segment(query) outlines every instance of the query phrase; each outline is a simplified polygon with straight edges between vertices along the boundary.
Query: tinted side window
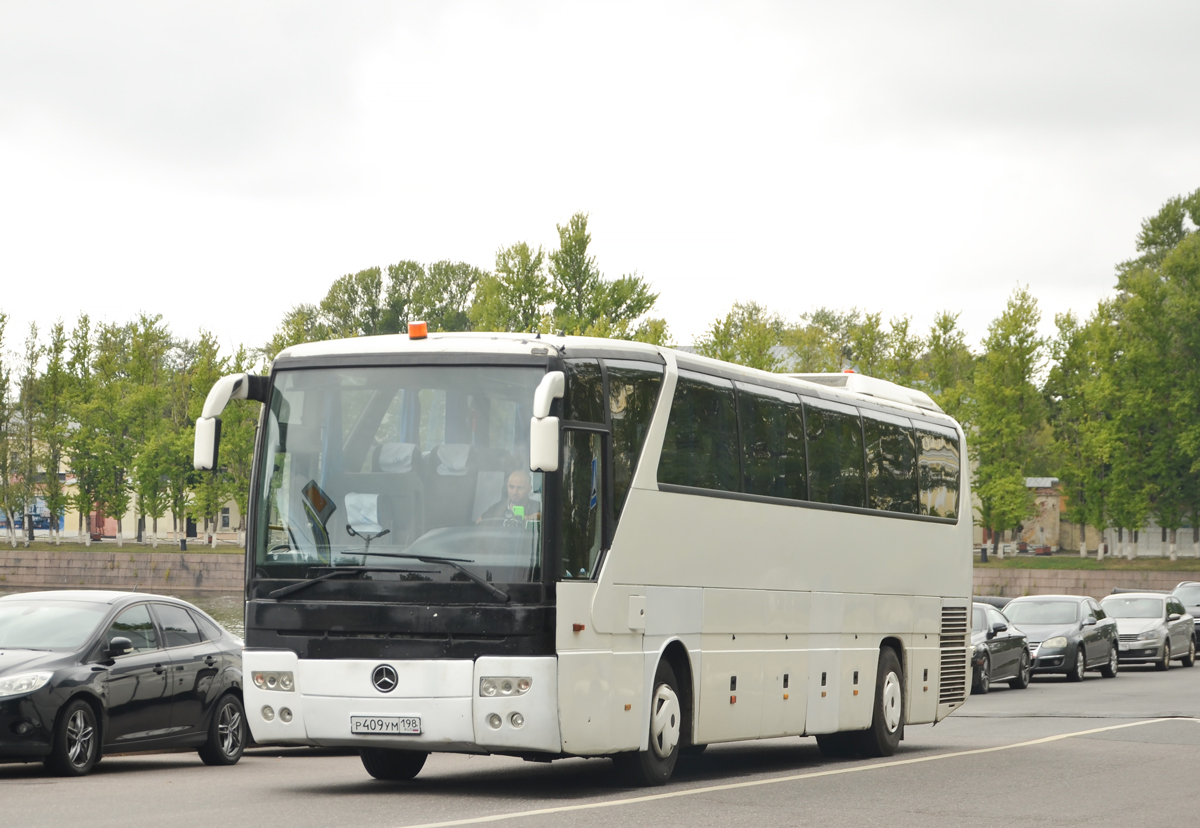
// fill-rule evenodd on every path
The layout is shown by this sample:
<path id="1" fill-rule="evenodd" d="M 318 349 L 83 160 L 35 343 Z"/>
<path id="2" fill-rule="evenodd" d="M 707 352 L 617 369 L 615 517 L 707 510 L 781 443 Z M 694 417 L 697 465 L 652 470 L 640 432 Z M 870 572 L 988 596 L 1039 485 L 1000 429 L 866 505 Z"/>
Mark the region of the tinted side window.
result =
<path id="1" fill-rule="evenodd" d="M 563 452 L 562 529 L 563 535 L 562 578 L 586 579 L 592 577 L 602 546 L 603 507 L 602 438 L 598 433 L 570 430 L 563 430 Z"/>
<path id="2" fill-rule="evenodd" d="M 803 422 L 799 400 L 796 395 L 738 383 L 739 422 L 742 444 L 743 491 L 747 493 L 789 499 L 804 500 L 808 498 L 805 464 Z"/>
<path id="3" fill-rule="evenodd" d="M 916 514 L 918 509 L 918 490 L 916 476 L 916 456 L 914 435 L 909 420 L 863 411 L 863 423 L 866 440 L 869 507 L 880 510 Z"/>
<path id="4" fill-rule="evenodd" d="M 197 613 L 193 613 L 193 618 L 197 623 L 203 635 L 207 640 L 216 641 L 220 640 L 223 635 L 221 628 L 204 616 Z"/>
<path id="5" fill-rule="evenodd" d="M 960 486 L 960 450 L 957 435 L 950 429 L 919 422 L 916 426 L 918 445 L 918 474 L 920 486 L 920 514 L 938 517 L 958 518 L 958 497 Z"/>
<path id="6" fill-rule="evenodd" d="M 168 648 L 200 643 L 201 637 L 196 625 L 191 616 L 184 608 L 165 604 L 155 604 L 155 612 L 163 629 L 165 644 Z"/>
<path id="7" fill-rule="evenodd" d="M 806 425 L 810 499 L 819 502 L 861 507 L 865 505 L 864 459 L 861 425 L 857 410 L 851 406 L 825 401 L 816 401 L 806 398 L 804 402 Z"/>
<path id="8" fill-rule="evenodd" d="M 105 637 L 106 642 L 110 643 L 114 637 L 123 637 L 129 639 L 136 651 L 145 651 L 158 649 L 158 636 L 150 615 L 147 604 L 140 604 L 123 611 L 112 624 Z"/>
<path id="9" fill-rule="evenodd" d="M 602 378 L 598 360 L 568 360 L 565 365 L 567 382 L 565 392 L 564 409 L 565 419 L 597 423 L 604 423 L 602 403 Z"/>
<path id="10" fill-rule="evenodd" d="M 614 514 L 618 520 L 636 469 L 662 384 L 663 367 L 649 363 L 607 360 L 606 365 L 609 383 L 609 411 L 613 436 Z"/>
<path id="11" fill-rule="evenodd" d="M 658 480 L 664 483 L 728 491 L 739 491 L 739 474 L 737 426 L 732 383 L 686 371 L 680 371 L 673 399 L 658 472 Z"/>

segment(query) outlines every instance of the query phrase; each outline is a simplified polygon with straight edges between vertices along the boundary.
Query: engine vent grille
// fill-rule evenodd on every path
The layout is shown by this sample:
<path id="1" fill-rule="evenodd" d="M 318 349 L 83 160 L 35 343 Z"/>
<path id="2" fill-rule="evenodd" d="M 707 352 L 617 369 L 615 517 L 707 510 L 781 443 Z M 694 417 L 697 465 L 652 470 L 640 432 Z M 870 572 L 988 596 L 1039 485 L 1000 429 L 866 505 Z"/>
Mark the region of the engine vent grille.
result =
<path id="1" fill-rule="evenodd" d="M 940 676 L 939 703 L 957 706 L 965 701 L 967 688 L 967 651 L 968 607 L 943 607 L 942 614 L 940 644 Z"/>

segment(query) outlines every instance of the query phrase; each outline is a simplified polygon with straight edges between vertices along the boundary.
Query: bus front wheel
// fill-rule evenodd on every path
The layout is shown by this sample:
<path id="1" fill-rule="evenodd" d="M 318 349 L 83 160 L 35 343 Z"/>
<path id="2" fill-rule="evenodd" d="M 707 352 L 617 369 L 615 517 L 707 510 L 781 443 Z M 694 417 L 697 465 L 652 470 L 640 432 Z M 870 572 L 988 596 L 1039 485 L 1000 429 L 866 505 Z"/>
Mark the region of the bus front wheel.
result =
<path id="1" fill-rule="evenodd" d="M 367 772 L 376 779 L 388 781 L 402 781 L 414 779 L 421 770 L 428 756 L 427 752 L 404 750 L 372 748 L 361 748 L 360 753 L 361 761 Z"/>
<path id="2" fill-rule="evenodd" d="M 902 667 L 895 651 L 889 647 L 884 647 L 879 654 L 872 723 L 870 728 L 860 733 L 860 752 L 867 757 L 883 757 L 893 755 L 902 739 L 905 717 Z"/>
<path id="3" fill-rule="evenodd" d="M 680 738 L 682 730 L 682 707 L 679 697 L 677 679 L 670 664 L 663 660 L 657 668 L 651 702 L 648 750 L 616 754 L 611 758 L 620 781 L 630 786 L 641 787 L 665 784 L 670 779 L 680 752 Z"/>

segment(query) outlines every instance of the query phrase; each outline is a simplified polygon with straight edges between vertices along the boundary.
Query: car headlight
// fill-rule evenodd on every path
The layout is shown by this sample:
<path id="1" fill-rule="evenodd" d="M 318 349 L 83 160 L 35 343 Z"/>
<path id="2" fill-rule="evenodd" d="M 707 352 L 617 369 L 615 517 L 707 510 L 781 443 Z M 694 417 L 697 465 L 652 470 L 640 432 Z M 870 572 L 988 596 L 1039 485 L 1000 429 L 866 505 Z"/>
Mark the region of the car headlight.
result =
<path id="1" fill-rule="evenodd" d="M 1057 636 L 1044 641 L 1041 646 L 1044 649 L 1050 650 L 1055 649 L 1065 649 L 1068 645 L 1068 639 L 1064 636 Z"/>
<path id="2" fill-rule="evenodd" d="M 44 686 L 53 676 L 53 672 L 36 672 L 0 678 L 0 698 L 4 698 L 26 694 L 33 692 Z"/>
<path id="3" fill-rule="evenodd" d="M 1137 640 L 1153 640 L 1159 638 L 1159 632 L 1156 630 L 1149 630 L 1142 633 L 1137 636 Z"/>

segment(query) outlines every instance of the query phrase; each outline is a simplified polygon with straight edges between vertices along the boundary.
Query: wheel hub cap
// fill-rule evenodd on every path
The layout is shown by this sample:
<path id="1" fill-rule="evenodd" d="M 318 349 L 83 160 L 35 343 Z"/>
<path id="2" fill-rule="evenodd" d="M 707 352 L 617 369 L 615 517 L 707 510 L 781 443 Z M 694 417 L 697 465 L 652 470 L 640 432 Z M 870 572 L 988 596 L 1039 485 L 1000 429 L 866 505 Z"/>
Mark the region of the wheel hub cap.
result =
<path id="1" fill-rule="evenodd" d="M 681 710 L 678 698 L 674 690 L 668 684 L 661 684 L 656 690 L 652 705 L 651 728 L 651 747 L 657 758 L 666 758 L 672 753 L 679 741 L 681 726 Z"/>
<path id="2" fill-rule="evenodd" d="M 68 721 L 67 730 L 68 757 L 73 766 L 82 767 L 90 760 L 94 731 L 83 711 L 77 710 Z"/>
<path id="3" fill-rule="evenodd" d="M 902 712 L 902 691 L 900 679 L 895 672 L 889 672 L 884 681 L 882 697 L 884 723 L 889 733 L 893 733 L 899 728 Z"/>

